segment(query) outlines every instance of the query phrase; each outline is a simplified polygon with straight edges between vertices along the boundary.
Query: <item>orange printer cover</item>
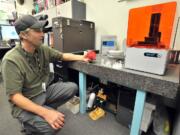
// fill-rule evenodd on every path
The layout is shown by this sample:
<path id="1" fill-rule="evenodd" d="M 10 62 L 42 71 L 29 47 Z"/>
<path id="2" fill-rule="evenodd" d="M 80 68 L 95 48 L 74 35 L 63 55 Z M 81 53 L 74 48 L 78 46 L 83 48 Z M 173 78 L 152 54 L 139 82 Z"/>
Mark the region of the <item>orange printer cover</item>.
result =
<path id="1" fill-rule="evenodd" d="M 128 28 L 127 35 L 127 46 L 131 47 L 135 46 L 136 47 L 144 47 L 149 48 L 147 47 L 154 48 L 166 48 L 166 49 L 170 48 L 171 33 L 172 33 L 173 26 L 176 10 L 176 2 L 168 2 L 170 3 L 166 3 L 143 7 L 131 9 L 129 12 Z"/>

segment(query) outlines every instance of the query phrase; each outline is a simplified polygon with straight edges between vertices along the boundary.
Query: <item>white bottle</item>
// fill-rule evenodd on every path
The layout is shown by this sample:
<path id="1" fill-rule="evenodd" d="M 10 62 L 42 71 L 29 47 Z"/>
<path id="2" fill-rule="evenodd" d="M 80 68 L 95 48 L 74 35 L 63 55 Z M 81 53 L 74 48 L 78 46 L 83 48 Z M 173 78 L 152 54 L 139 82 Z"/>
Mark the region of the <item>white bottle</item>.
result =
<path id="1" fill-rule="evenodd" d="M 92 108 L 95 98 L 96 94 L 95 96 L 95 93 L 91 93 L 89 97 L 88 103 L 87 106 L 88 108 Z"/>

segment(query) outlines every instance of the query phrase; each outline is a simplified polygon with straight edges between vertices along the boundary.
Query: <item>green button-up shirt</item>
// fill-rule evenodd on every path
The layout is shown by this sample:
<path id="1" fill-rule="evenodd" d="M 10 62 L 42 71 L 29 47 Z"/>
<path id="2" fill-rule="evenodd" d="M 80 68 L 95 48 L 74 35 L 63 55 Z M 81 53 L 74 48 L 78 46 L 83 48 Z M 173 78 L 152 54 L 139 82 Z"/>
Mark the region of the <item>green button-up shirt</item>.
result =
<path id="1" fill-rule="evenodd" d="M 2 61 L 2 72 L 4 87 L 8 96 L 9 96 L 18 92 L 20 92 L 26 97 L 30 99 L 38 95 L 43 92 L 42 83 L 46 84 L 47 86 L 50 81 L 50 74 L 49 63 L 52 62 L 63 59 L 62 58 L 62 54 L 58 51 L 48 47 L 49 46 L 41 45 L 33 54 L 27 52 L 22 49 L 21 45 L 17 45 L 17 46 L 8 52 L 7 52 Z M 22 109 L 18 107 L 14 104 L 12 104 L 12 113 L 14 117 L 18 116 L 22 110 Z"/>

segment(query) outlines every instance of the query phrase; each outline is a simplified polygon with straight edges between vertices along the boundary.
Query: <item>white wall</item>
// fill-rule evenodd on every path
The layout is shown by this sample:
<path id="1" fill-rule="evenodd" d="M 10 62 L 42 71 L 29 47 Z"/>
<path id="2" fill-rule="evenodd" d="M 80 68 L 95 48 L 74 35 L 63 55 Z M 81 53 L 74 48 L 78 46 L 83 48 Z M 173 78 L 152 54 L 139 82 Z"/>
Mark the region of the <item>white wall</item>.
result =
<path id="1" fill-rule="evenodd" d="M 22 15 L 23 14 L 31 14 L 32 9 L 34 8 L 33 5 L 33 0 L 24 0 L 24 4 L 22 5 L 18 4 L 17 0 L 16 1 L 16 9 L 18 13 L 18 14 Z"/>
<path id="2" fill-rule="evenodd" d="M 122 49 L 122 45 L 125 38 L 126 39 L 127 34 L 128 20 L 129 9 L 137 7 L 141 7 L 143 6 L 156 4 L 169 2 L 173 1 L 177 1 L 177 16 L 180 16 L 180 0 L 127 0 L 123 2 L 117 2 L 120 0 L 83 0 L 86 4 L 86 16 L 87 20 L 92 21 L 94 21 L 96 26 L 96 49 L 100 49 L 101 35 L 116 35 L 118 39 L 118 43 L 117 43 L 120 49 Z M 18 12 L 26 14 L 28 13 L 31 14 L 31 10 L 33 9 L 33 0 L 25 0 L 25 2 L 23 6 L 17 4 L 17 8 Z M 179 39 L 178 41 L 177 39 L 175 45 L 175 49 L 180 49 L 180 25 L 179 27 L 179 32 L 177 35 L 176 39 L 179 38 Z M 172 40 L 172 42 L 174 37 L 174 33 L 173 32 Z"/>
<path id="3" fill-rule="evenodd" d="M 106 35 L 108 34 L 113 35 L 117 35 L 118 41 L 118 45 L 121 49 L 122 47 L 123 41 L 126 37 L 127 32 L 128 20 L 128 15 L 129 9 L 137 7 L 162 3 L 173 1 L 177 1 L 177 14 L 179 17 L 180 13 L 180 0 L 129 0 L 122 2 L 116 2 L 119 0 L 84 0 L 84 3 L 85 1 L 87 7 L 86 16 L 87 20 L 94 21 L 96 25 L 96 49 L 99 49 L 100 47 L 100 39 L 101 35 Z M 175 46 L 176 49 L 180 49 L 180 44 Z M 180 43 L 180 40 L 178 40 L 178 43 Z"/>

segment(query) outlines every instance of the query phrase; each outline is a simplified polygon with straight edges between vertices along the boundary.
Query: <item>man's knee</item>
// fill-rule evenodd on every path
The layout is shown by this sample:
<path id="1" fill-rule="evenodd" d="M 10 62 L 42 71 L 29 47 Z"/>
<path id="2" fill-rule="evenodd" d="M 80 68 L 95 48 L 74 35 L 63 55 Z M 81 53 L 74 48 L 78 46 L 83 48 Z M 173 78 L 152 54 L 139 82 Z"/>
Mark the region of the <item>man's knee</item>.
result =
<path id="1" fill-rule="evenodd" d="M 38 131 L 39 131 L 40 134 L 45 135 L 53 135 L 58 131 L 54 129 L 47 123 L 46 124 L 38 125 L 38 127 L 36 126 Z"/>
<path id="2" fill-rule="evenodd" d="M 77 84 L 72 82 L 68 82 L 68 86 L 69 94 L 72 95 L 72 96 L 76 94 L 78 90 L 78 88 Z"/>
<path id="3" fill-rule="evenodd" d="M 78 91 L 78 87 L 76 83 L 70 82 L 69 81 L 69 86 L 71 90 L 72 88 L 72 91 L 77 92 Z"/>
<path id="4" fill-rule="evenodd" d="M 31 132 L 41 135 L 53 135 L 58 131 L 54 129 L 45 121 L 45 120 L 38 116 L 36 116 L 36 118 L 27 122 L 28 123 L 24 123 L 24 128 L 29 131 L 33 131 Z"/>

